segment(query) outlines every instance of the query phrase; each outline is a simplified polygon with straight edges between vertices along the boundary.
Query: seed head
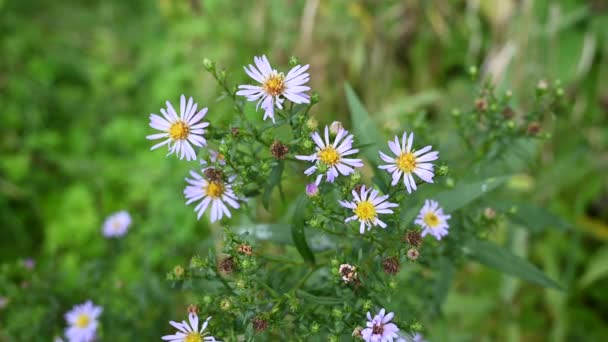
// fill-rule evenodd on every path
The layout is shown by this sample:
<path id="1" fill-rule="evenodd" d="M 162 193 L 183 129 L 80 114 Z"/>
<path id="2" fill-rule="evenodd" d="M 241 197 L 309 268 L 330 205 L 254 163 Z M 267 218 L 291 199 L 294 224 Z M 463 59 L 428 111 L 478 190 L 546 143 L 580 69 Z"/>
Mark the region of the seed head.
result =
<path id="1" fill-rule="evenodd" d="M 414 260 L 418 259 L 420 253 L 419 252 L 416 248 L 410 248 L 407 252 L 407 256 L 409 260 L 416 261 Z"/>
<path id="2" fill-rule="evenodd" d="M 487 101 L 483 98 L 478 98 L 475 102 L 475 106 L 478 111 L 480 111 L 484 112 L 487 110 L 488 106 L 488 105 Z"/>
<path id="3" fill-rule="evenodd" d="M 528 135 L 536 136 L 540 131 L 541 129 L 540 123 L 536 122 L 532 122 L 528 125 L 527 130 Z"/>
<path id="4" fill-rule="evenodd" d="M 510 119 L 514 117 L 515 113 L 511 107 L 505 107 L 502 112 L 502 116 L 506 119 Z"/>
<path id="5" fill-rule="evenodd" d="M 385 273 L 390 275 L 394 275 L 398 273 L 400 267 L 398 259 L 395 257 L 389 257 L 385 258 L 382 265 Z"/>
<path id="6" fill-rule="evenodd" d="M 261 332 L 267 329 L 268 327 L 268 321 L 263 318 L 259 316 L 257 316 L 252 319 L 252 323 L 253 327 L 256 332 Z"/>
<path id="7" fill-rule="evenodd" d="M 405 241 L 409 244 L 415 247 L 419 247 L 422 243 L 422 238 L 420 232 L 416 230 L 411 230 L 406 233 L 405 237 Z"/>
<path id="8" fill-rule="evenodd" d="M 277 159 L 284 159 L 289 150 L 289 148 L 288 147 L 277 140 L 275 140 L 271 146 L 270 149 L 271 154 Z"/>
<path id="9" fill-rule="evenodd" d="M 221 260 L 219 266 L 220 271 L 229 274 L 233 273 L 235 271 L 236 267 L 234 259 L 232 256 L 228 256 Z"/>

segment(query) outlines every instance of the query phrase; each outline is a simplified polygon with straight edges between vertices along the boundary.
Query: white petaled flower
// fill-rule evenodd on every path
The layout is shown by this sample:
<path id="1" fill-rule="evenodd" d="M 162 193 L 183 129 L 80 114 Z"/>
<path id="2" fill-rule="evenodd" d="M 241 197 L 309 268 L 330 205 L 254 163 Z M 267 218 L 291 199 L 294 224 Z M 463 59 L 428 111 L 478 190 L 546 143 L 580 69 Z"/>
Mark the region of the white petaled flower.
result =
<path id="1" fill-rule="evenodd" d="M 174 342 L 191 342 L 214 341 L 218 341 L 212 336 L 206 336 L 209 334 L 205 330 L 211 317 L 208 317 L 202 324 L 199 331 L 199 320 L 198 316 L 194 313 L 189 313 L 189 322 L 183 321 L 181 323 L 173 321 L 170 321 L 170 324 L 178 330 L 175 334 L 171 335 L 166 335 L 162 337 L 162 340 Z"/>
<path id="2" fill-rule="evenodd" d="M 332 182 L 340 175 L 347 176 L 355 172 L 354 168 L 363 166 L 362 160 L 354 158 L 345 158 L 345 157 L 356 153 L 360 150 L 352 148 L 353 142 L 353 134 L 348 135 L 348 131 L 343 129 L 338 132 L 333 143 L 330 143 L 329 128 L 325 125 L 324 136 L 324 141 L 318 132 L 314 132 L 310 135 L 317 146 L 314 154 L 308 156 L 296 155 L 296 159 L 313 162 L 316 164 L 304 171 L 306 175 L 310 175 L 319 170 L 323 173 L 317 177 L 317 185 L 320 180 L 325 172 L 327 182 Z"/>
<path id="3" fill-rule="evenodd" d="M 184 190 L 184 194 L 187 200 L 186 204 L 188 205 L 200 199 L 200 203 L 193 209 L 197 212 L 197 220 L 201 217 L 210 205 L 211 207 L 211 214 L 210 221 L 214 222 L 223 218 L 224 215 L 230 218 L 231 214 L 227 204 L 235 209 L 239 208 L 238 198 L 232 189 L 232 185 L 237 175 L 225 176 L 222 171 L 213 167 L 202 168 L 202 175 L 194 171 L 190 171 L 191 178 L 185 178 L 188 184 Z"/>
<path id="4" fill-rule="evenodd" d="M 417 189 L 416 183 L 413 176 L 415 174 L 427 183 L 433 183 L 434 172 L 433 171 L 434 166 L 430 162 L 438 159 L 438 151 L 430 151 L 433 147 L 429 145 L 419 150 L 412 149 L 414 135 L 413 131 L 409 136 L 405 131 L 400 142 L 396 135 L 394 141 L 389 141 L 388 145 L 391 151 L 394 153 L 395 157 L 391 157 L 379 151 L 381 159 L 390 164 L 384 165 L 380 165 L 379 168 L 383 169 L 392 174 L 392 181 L 391 185 L 397 185 L 402 175 L 404 184 L 409 194 Z"/>
<path id="5" fill-rule="evenodd" d="M 96 333 L 99 323 L 98 318 L 102 312 L 102 308 L 93 304 L 89 299 L 88 301 L 83 304 L 76 305 L 73 309 L 65 314 L 65 318 L 69 325 L 66 329 L 65 334 L 69 342 L 92 342 L 95 338 Z"/>
<path id="6" fill-rule="evenodd" d="M 155 114 L 150 114 L 150 126 L 153 128 L 163 132 L 146 136 L 148 140 L 164 139 L 163 141 L 153 146 L 151 150 L 167 145 L 169 151 L 168 155 L 175 153 L 180 159 L 193 160 L 197 158 L 193 146 L 200 147 L 206 146 L 206 140 L 203 136 L 205 129 L 210 123 L 202 121 L 207 112 L 207 108 L 203 108 L 197 112 L 198 104 L 194 102 L 191 96 L 186 103 L 185 95 L 181 95 L 180 100 L 180 112 L 179 117 L 169 101 L 166 101 L 167 109 L 161 108 L 160 111 L 163 117 Z"/>
<path id="7" fill-rule="evenodd" d="M 131 217 L 128 212 L 124 211 L 120 211 L 109 216 L 105 221 L 103 225 L 103 235 L 108 238 L 124 236 L 127 233 L 128 229 L 132 222 Z"/>
<path id="8" fill-rule="evenodd" d="M 424 205 L 420 211 L 415 221 L 416 224 L 420 225 L 423 229 L 421 236 L 423 237 L 429 234 L 433 235 L 437 240 L 441 240 L 442 237 L 448 234 L 448 230 L 449 226 L 447 220 L 451 218 L 451 215 L 446 215 L 443 210 L 436 201 L 426 199 Z"/>
<path id="9" fill-rule="evenodd" d="M 390 322 L 394 316 L 393 312 L 386 314 L 384 307 L 379 313 L 372 318 L 370 312 L 367 312 L 367 317 L 368 321 L 366 324 L 366 328 L 362 330 L 361 337 L 367 342 L 392 342 L 396 338 L 398 338 L 398 334 L 399 328 L 395 324 Z"/>
<path id="10" fill-rule="evenodd" d="M 305 71 L 309 69 L 309 65 L 298 65 L 294 67 L 285 75 L 273 69 L 265 55 L 259 57 L 254 57 L 255 66 L 250 64 L 249 67 L 244 67 L 247 74 L 261 85 L 240 85 L 236 95 L 245 96 L 248 101 L 257 101 L 256 110 L 260 107 L 265 111 L 263 119 L 270 117 L 274 123 L 274 112 L 275 106 L 281 110 L 285 98 L 296 104 L 306 103 L 310 103 L 310 97 L 306 92 L 311 88 L 305 85 L 309 80 L 309 74 Z"/>
<path id="11" fill-rule="evenodd" d="M 398 204 L 386 201 L 389 197 L 388 195 L 378 196 L 379 192 L 376 190 L 368 189 L 364 186 L 362 186 L 358 194 L 355 189 L 351 192 L 354 198 L 354 202 L 344 201 L 339 201 L 340 205 L 346 208 L 353 210 L 354 215 L 345 219 L 345 223 L 357 219 L 360 223 L 360 233 L 364 234 L 366 226 L 368 231 L 373 227 L 378 225 L 382 228 L 387 228 L 386 224 L 378 218 L 378 214 L 392 214 L 394 210 L 388 209 L 399 205 Z"/>

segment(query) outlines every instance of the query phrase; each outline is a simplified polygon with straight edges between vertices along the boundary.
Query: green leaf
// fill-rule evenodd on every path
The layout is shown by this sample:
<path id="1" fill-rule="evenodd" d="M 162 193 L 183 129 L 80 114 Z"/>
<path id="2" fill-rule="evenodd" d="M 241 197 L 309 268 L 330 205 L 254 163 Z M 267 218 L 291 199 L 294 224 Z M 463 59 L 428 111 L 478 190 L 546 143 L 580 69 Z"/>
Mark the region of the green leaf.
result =
<path id="1" fill-rule="evenodd" d="M 298 295 L 305 299 L 318 304 L 327 305 L 334 305 L 343 304 L 344 302 L 343 298 L 338 298 L 322 296 L 317 296 L 301 290 L 297 290 Z"/>
<path id="2" fill-rule="evenodd" d="M 492 177 L 482 181 L 458 185 L 450 190 L 442 192 L 434 196 L 434 200 L 438 201 L 444 210 L 449 213 L 461 208 L 495 189 L 504 183 L 509 179 L 509 176 L 501 176 L 497 177 Z"/>
<path id="3" fill-rule="evenodd" d="M 496 207 L 506 211 L 513 207 L 517 209 L 511 216 L 511 220 L 525 227 L 534 232 L 539 232 L 549 228 L 553 228 L 562 231 L 564 231 L 569 228 L 569 224 L 560 217 L 545 209 L 537 206 L 531 203 L 498 203 Z"/>
<path id="4" fill-rule="evenodd" d="M 371 118 L 358 97 L 352 88 L 348 83 L 344 84 L 347 101 L 351 115 L 351 121 L 355 135 L 359 141 L 355 141 L 358 146 L 363 145 L 375 145 L 378 147 L 383 146 L 386 142 L 377 126 Z M 378 164 L 379 160 L 377 149 L 367 148 L 360 152 L 371 162 L 376 165 Z"/>
<path id="5" fill-rule="evenodd" d="M 440 314 L 440 309 L 447 296 L 453 280 L 455 272 L 454 264 L 447 257 L 442 257 L 439 262 L 439 270 L 437 279 L 434 285 L 433 294 L 434 292 L 434 308 L 436 313 Z"/>
<path id="6" fill-rule="evenodd" d="M 262 204 L 267 211 L 269 208 L 270 197 L 274 188 L 275 187 L 280 184 L 281 179 L 284 168 L 284 161 L 280 160 L 276 166 L 272 170 L 270 175 L 268 184 L 265 189 L 262 198 Z"/>
<path id="7" fill-rule="evenodd" d="M 581 278 L 579 284 L 581 288 L 587 287 L 594 282 L 600 279 L 608 276 L 608 247 L 604 247 L 595 254 L 591 258 L 588 263 L 588 266 L 585 272 Z"/>
<path id="8" fill-rule="evenodd" d="M 515 276 L 533 283 L 546 287 L 563 290 L 561 286 L 547 276 L 534 265 L 496 244 L 492 242 L 477 240 L 468 246 L 466 251 L 472 259 L 482 264 L 492 268 L 500 272 Z"/>
<path id="9" fill-rule="evenodd" d="M 313 253 L 310 248 L 306 239 L 305 232 L 305 222 L 304 215 L 307 208 L 308 200 L 305 196 L 300 196 L 297 203 L 293 217 L 293 221 L 291 225 L 291 229 L 293 242 L 296 248 L 304 260 L 311 265 L 315 265 L 315 258 Z"/>

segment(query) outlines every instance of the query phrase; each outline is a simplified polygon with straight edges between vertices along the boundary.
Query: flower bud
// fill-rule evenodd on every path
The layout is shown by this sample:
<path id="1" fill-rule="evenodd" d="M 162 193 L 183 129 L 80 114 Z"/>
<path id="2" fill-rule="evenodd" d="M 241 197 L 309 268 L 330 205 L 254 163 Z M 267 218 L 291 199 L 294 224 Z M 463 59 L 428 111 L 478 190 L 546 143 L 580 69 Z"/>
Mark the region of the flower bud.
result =
<path id="1" fill-rule="evenodd" d="M 351 174 L 350 179 L 352 183 L 357 183 L 359 182 L 361 178 L 361 173 L 357 170 Z"/>
<path id="2" fill-rule="evenodd" d="M 488 109 L 488 105 L 487 101 L 483 98 L 478 98 L 475 102 L 475 106 L 477 110 L 477 111 L 484 112 Z"/>
<path id="3" fill-rule="evenodd" d="M 548 83 L 544 80 L 540 80 L 537 85 L 537 87 L 536 87 L 539 92 L 543 92 L 547 90 L 548 88 Z"/>
<path id="4" fill-rule="evenodd" d="M 221 82 L 225 81 L 226 77 L 226 70 L 223 69 L 219 71 L 217 75 L 218 80 Z"/>
<path id="5" fill-rule="evenodd" d="M 312 131 L 316 130 L 318 127 L 318 122 L 314 117 L 310 117 L 306 122 L 306 128 Z"/>
<path id="6" fill-rule="evenodd" d="M 540 123 L 536 122 L 532 122 L 528 125 L 527 130 L 527 134 L 533 136 L 537 135 L 540 132 L 541 128 Z"/>
<path id="7" fill-rule="evenodd" d="M 207 295 L 205 295 L 202 300 L 203 302 L 204 303 L 208 305 L 208 304 L 212 303 L 213 300 L 211 296 Z"/>
<path id="8" fill-rule="evenodd" d="M 492 220 L 496 218 L 496 213 L 494 209 L 490 207 L 486 207 L 484 210 L 484 217 L 489 220 Z"/>
<path id="9" fill-rule="evenodd" d="M 319 102 L 320 101 L 320 97 L 318 93 L 317 92 L 313 92 L 311 96 L 311 100 L 310 98 L 311 104 L 315 104 Z"/>
<path id="10" fill-rule="evenodd" d="M 310 197 L 314 197 L 318 195 L 319 191 L 318 187 L 316 183 L 310 183 L 306 185 L 306 195 Z"/>
<path id="11" fill-rule="evenodd" d="M 338 336 L 332 334 L 328 336 L 328 342 L 339 342 L 339 340 Z"/>
<path id="12" fill-rule="evenodd" d="M 215 63 L 209 59 L 208 58 L 204 58 L 203 61 L 203 65 L 206 70 L 210 72 L 212 72 L 215 68 Z"/>
<path id="13" fill-rule="evenodd" d="M 419 251 L 415 248 L 410 248 L 407 252 L 407 256 L 409 260 L 414 261 L 418 259 L 419 255 Z"/>
<path id="14" fill-rule="evenodd" d="M 310 150 L 313 146 L 313 142 L 311 140 L 307 139 L 302 142 L 302 147 L 307 150 Z"/>
<path id="15" fill-rule="evenodd" d="M 440 165 L 439 169 L 438 167 L 437 175 L 442 176 L 447 176 L 449 173 L 449 167 L 446 165 Z"/>
<path id="16" fill-rule="evenodd" d="M 461 115 L 461 111 L 458 109 L 454 109 L 451 111 L 451 115 L 454 117 L 459 117 Z"/>
<path id="17" fill-rule="evenodd" d="M 344 129 L 342 123 L 339 121 L 333 121 L 331 125 L 330 126 L 330 132 L 335 135 L 339 134 L 337 133 Z"/>
<path id="18" fill-rule="evenodd" d="M 250 245 L 243 243 L 239 245 L 237 250 L 239 253 L 251 256 L 252 254 L 252 248 Z"/>
<path id="19" fill-rule="evenodd" d="M 289 60 L 289 65 L 293 67 L 293 66 L 297 66 L 299 63 L 299 59 L 295 56 L 291 56 Z"/>
<path id="20" fill-rule="evenodd" d="M 342 310 L 341 310 L 338 308 L 333 308 L 331 312 L 331 314 L 334 318 L 338 319 L 342 318 L 343 314 Z"/>
<path id="21" fill-rule="evenodd" d="M 179 265 L 176 265 L 173 270 L 173 275 L 174 275 L 176 279 L 181 279 L 184 275 L 185 271 L 183 267 Z"/>
<path id="22" fill-rule="evenodd" d="M 311 333 L 318 333 L 320 330 L 320 326 L 317 322 L 313 322 L 310 329 Z"/>
<path id="23" fill-rule="evenodd" d="M 220 307 L 223 311 L 227 311 L 232 307 L 232 303 L 230 299 L 231 298 L 225 298 L 220 301 Z"/>
<path id="24" fill-rule="evenodd" d="M 473 66 L 470 66 L 468 72 L 471 77 L 475 77 L 476 76 L 478 72 L 477 67 Z"/>
<path id="25" fill-rule="evenodd" d="M 389 257 L 385 258 L 382 264 L 385 273 L 390 275 L 394 275 L 398 273 L 400 268 L 399 261 L 396 257 Z"/>
<path id="26" fill-rule="evenodd" d="M 388 283 L 389 288 L 394 289 L 396 289 L 398 286 L 398 282 L 393 279 L 394 280 L 389 281 L 389 285 Z"/>
<path id="27" fill-rule="evenodd" d="M 369 300 L 365 300 L 362 306 L 363 308 L 363 310 L 370 310 L 373 306 L 373 305 L 372 301 L 368 299 Z"/>

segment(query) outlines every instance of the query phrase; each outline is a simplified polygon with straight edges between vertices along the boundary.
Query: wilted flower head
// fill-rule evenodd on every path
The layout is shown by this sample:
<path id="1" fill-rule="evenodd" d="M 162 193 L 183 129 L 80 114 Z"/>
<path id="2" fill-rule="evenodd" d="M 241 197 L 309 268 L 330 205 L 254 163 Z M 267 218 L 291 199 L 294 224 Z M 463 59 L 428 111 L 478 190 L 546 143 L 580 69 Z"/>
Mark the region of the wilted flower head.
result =
<path id="1" fill-rule="evenodd" d="M 108 238 L 119 237 L 124 236 L 127 232 L 132 221 L 130 216 L 128 212 L 123 210 L 115 213 L 107 217 L 103 225 L 103 235 Z"/>
<path id="2" fill-rule="evenodd" d="M 228 274 L 233 273 L 236 267 L 236 265 L 233 256 L 229 256 L 224 258 L 220 261 L 218 268 L 223 272 Z"/>
<path id="3" fill-rule="evenodd" d="M 197 103 L 194 103 L 192 97 L 189 98 L 187 103 L 184 95 L 180 96 L 180 115 L 178 116 L 175 110 L 169 101 L 166 102 L 167 110 L 161 108 L 160 110 L 163 117 L 153 114 L 150 115 L 150 127 L 164 132 L 147 136 L 149 140 L 164 139 L 166 140 L 153 146 L 150 150 L 153 150 L 164 145 L 168 145 L 169 152 L 168 155 L 175 153 L 181 159 L 192 160 L 196 160 L 196 153 L 190 144 L 200 147 L 206 146 L 206 141 L 203 136 L 204 130 L 210 123 L 201 121 L 207 113 L 207 108 L 202 108 L 197 114 Z"/>
<path id="4" fill-rule="evenodd" d="M 315 153 L 309 156 L 297 155 L 296 159 L 313 162 L 316 164 L 305 171 L 305 175 L 311 175 L 320 168 L 322 174 L 325 173 L 327 182 L 332 182 L 340 175 L 348 176 L 354 172 L 354 168 L 363 166 L 361 159 L 345 158 L 343 157 L 357 153 L 360 150 L 352 148 L 353 140 L 353 135 L 348 135 L 348 130 L 341 130 L 336 136 L 333 143 L 330 143 L 329 130 L 328 126 L 325 126 L 324 135 L 324 141 L 318 132 L 314 132 L 310 135 L 317 146 Z M 323 175 L 319 175 L 316 181 L 317 185 Z"/>
<path id="5" fill-rule="evenodd" d="M 395 338 L 398 338 L 398 334 L 399 328 L 395 324 L 390 322 L 394 316 L 393 312 L 386 314 L 384 307 L 379 313 L 372 318 L 370 312 L 367 312 L 367 317 L 368 321 L 366 325 L 367 327 L 361 333 L 362 338 L 367 342 L 393 342 Z"/>
<path id="6" fill-rule="evenodd" d="M 339 272 L 343 281 L 347 283 L 351 282 L 357 278 L 357 276 L 356 267 L 349 264 L 341 264 L 339 268 Z"/>
<path id="7" fill-rule="evenodd" d="M 420 232 L 416 230 L 411 230 L 406 233 L 406 234 L 405 238 L 406 242 L 415 247 L 419 247 L 422 243 L 422 237 Z"/>
<path id="8" fill-rule="evenodd" d="M 413 261 L 418 259 L 419 255 L 420 255 L 419 251 L 415 248 L 411 248 L 407 251 L 407 255 L 408 259 Z"/>
<path id="9" fill-rule="evenodd" d="M 394 212 L 390 208 L 399 206 L 398 204 L 386 201 L 390 196 L 386 195 L 378 197 L 379 193 L 377 190 L 367 189 L 364 184 L 361 188 L 359 193 L 354 190 L 351 192 L 354 198 L 354 202 L 344 201 L 339 201 L 340 205 L 346 208 L 353 210 L 354 215 L 345 219 L 345 223 L 357 219 L 360 223 L 360 233 L 364 234 L 366 226 L 368 231 L 373 227 L 378 225 L 382 228 L 386 228 L 386 224 L 378 218 L 378 214 L 391 214 Z"/>
<path id="10" fill-rule="evenodd" d="M 275 140 L 271 146 L 270 151 L 274 158 L 279 159 L 284 159 L 287 154 L 289 150 L 288 146 L 285 145 L 280 142 L 281 141 Z"/>
<path id="11" fill-rule="evenodd" d="M 248 101 L 257 101 L 256 111 L 260 106 L 265 112 L 263 119 L 270 117 L 274 124 L 274 111 L 275 107 L 282 109 L 282 104 L 286 98 L 295 104 L 310 103 L 310 98 L 306 91 L 310 90 L 310 87 L 304 85 L 309 81 L 309 74 L 305 71 L 309 69 L 309 65 L 302 66 L 298 65 L 294 67 L 285 75 L 273 69 L 270 64 L 266 56 L 262 54 L 262 57 L 254 57 L 255 66 L 244 67 L 247 74 L 261 85 L 240 85 L 236 95 L 245 96 Z"/>
<path id="12" fill-rule="evenodd" d="M 383 260 L 382 266 L 383 265 L 384 272 L 391 275 L 397 274 L 399 271 L 400 266 L 399 261 L 397 257 L 388 257 Z"/>
<path id="13" fill-rule="evenodd" d="M 430 200 L 425 200 L 425 203 L 414 222 L 423 228 L 422 234 L 422 238 L 428 234 L 433 235 L 437 240 L 441 240 L 442 237 L 448 234 L 448 230 L 449 226 L 447 220 L 451 218 L 451 215 L 444 214 L 443 210 L 436 201 Z"/>
<path id="14" fill-rule="evenodd" d="M 331 125 L 330 126 L 330 132 L 335 135 L 341 130 L 344 129 L 342 123 L 339 121 L 333 121 Z"/>
<path id="15" fill-rule="evenodd" d="M 433 170 L 434 166 L 430 162 L 438 159 L 438 152 L 434 151 L 430 151 L 433 147 L 429 145 L 419 150 L 412 149 L 414 135 L 413 131 L 409 136 L 405 131 L 401 140 L 401 146 L 396 135 L 394 141 L 389 141 L 388 145 L 391 151 L 394 153 L 395 157 L 389 157 L 381 151 L 379 152 L 382 160 L 388 163 L 387 165 L 380 165 L 379 168 L 383 169 L 392 174 L 392 180 L 391 185 L 397 185 L 402 175 L 404 184 L 409 194 L 417 189 L 416 183 L 413 176 L 415 174 L 427 183 L 433 183 L 433 179 L 434 175 Z"/>
<path id="16" fill-rule="evenodd" d="M 257 316 L 252 319 L 252 323 L 253 327 L 256 332 L 260 332 L 265 330 L 268 328 L 268 324 L 267 320 L 262 317 L 258 316 Z"/>
<path id="17" fill-rule="evenodd" d="M 89 342 L 94 341 L 99 322 L 98 323 L 98 318 L 102 312 L 102 308 L 94 305 L 89 299 L 86 303 L 74 306 L 74 308 L 65 314 L 65 318 L 69 325 L 65 332 L 66 336 L 70 342 Z"/>
<path id="18" fill-rule="evenodd" d="M 244 244 L 240 244 L 238 248 L 238 252 L 244 254 L 248 255 L 252 255 L 252 248 L 250 245 L 243 243 Z"/>
<path id="19" fill-rule="evenodd" d="M 212 341 L 216 341 L 215 337 L 211 336 L 207 336 L 208 334 L 205 330 L 211 317 L 209 317 L 204 321 L 199 330 L 199 317 L 194 313 L 188 314 L 189 322 L 183 321 L 180 323 L 174 321 L 170 321 L 170 324 L 178 330 L 174 335 L 166 335 L 162 337 L 162 340 L 174 342 L 193 342 Z"/>
<path id="20" fill-rule="evenodd" d="M 211 204 L 211 223 L 221 219 L 224 215 L 230 218 L 231 214 L 226 204 L 235 209 L 240 207 L 237 196 L 232 189 L 232 185 L 237 175 L 225 177 L 222 171 L 214 168 L 203 168 L 202 173 L 205 177 L 195 171 L 190 172 L 191 178 L 185 178 L 188 184 L 184 190 L 184 194 L 187 200 L 186 204 L 201 200 L 194 210 L 198 212 L 197 219 L 199 219 Z"/>

